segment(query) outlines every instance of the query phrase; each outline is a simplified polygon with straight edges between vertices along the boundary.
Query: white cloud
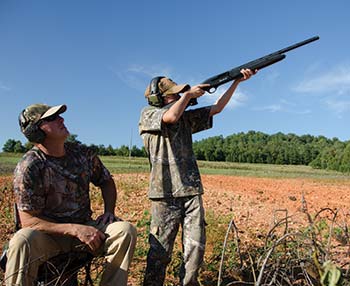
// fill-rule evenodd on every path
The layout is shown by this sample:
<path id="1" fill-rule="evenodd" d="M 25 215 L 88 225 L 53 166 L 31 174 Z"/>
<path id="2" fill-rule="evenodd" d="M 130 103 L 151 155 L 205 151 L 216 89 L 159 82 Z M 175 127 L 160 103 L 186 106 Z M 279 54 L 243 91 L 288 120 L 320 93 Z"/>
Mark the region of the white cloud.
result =
<path id="1" fill-rule="evenodd" d="M 0 83 L 0 90 L 7 91 L 11 91 L 11 88 L 7 86 L 1 82 Z"/>
<path id="2" fill-rule="evenodd" d="M 340 95 L 344 94 L 350 91 L 350 66 L 339 66 L 323 74 L 310 78 L 306 79 L 297 85 L 294 89 L 298 92 L 311 93 L 327 93 L 331 92 Z"/>
<path id="3" fill-rule="evenodd" d="M 269 83 L 273 83 L 275 82 L 279 79 L 280 75 L 276 70 L 272 70 L 270 71 L 264 75 L 265 80 L 271 82 Z"/>
<path id="4" fill-rule="evenodd" d="M 327 107 L 335 112 L 339 115 L 343 114 L 342 113 L 350 111 L 350 100 L 347 101 L 343 100 L 330 99 L 326 99 L 324 102 L 327 106 Z"/>
<path id="5" fill-rule="evenodd" d="M 153 77 L 158 76 L 164 75 L 169 77 L 171 73 L 171 68 L 162 66 L 153 66 L 147 67 L 140 65 L 135 64 L 123 69 L 117 70 L 111 67 L 109 68 L 118 78 L 120 80 L 130 87 L 139 90 L 144 90 L 147 84 Z"/>
<path id="6" fill-rule="evenodd" d="M 150 77 L 152 77 L 164 75 L 169 75 L 169 74 L 171 70 L 169 67 L 156 66 L 146 67 L 139 65 L 132 65 L 127 68 L 126 72 L 129 73 L 141 74 Z"/>
<path id="7" fill-rule="evenodd" d="M 135 89 L 140 90 L 144 90 L 146 87 L 145 83 L 147 84 L 153 77 L 162 75 L 167 76 L 171 78 L 176 82 L 181 83 L 188 83 L 192 85 L 196 84 L 200 81 L 192 80 L 185 81 L 179 80 L 180 76 L 172 76 L 172 69 L 168 67 L 157 65 L 159 66 L 144 66 L 135 64 L 130 66 L 123 70 L 116 70 L 114 67 L 109 69 L 123 82 L 127 85 Z M 244 105 L 248 98 L 247 94 L 238 87 L 234 93 L 226 108 L 231 109 Z M 203 102 L 204 105 L 211 105 L 227 90 L 227 86 L 221 86 L 212 94 L 207 93 L 198 100 Z"/>
<path id="8" fill-rule="evenodd" d="M 254 110 L 261 111 L 265 111 L 273 113 L 276 112 L 280 112 L 287 113 L 303 115 L 301 114 L 307 114 L 311 113 L 311 110 L 308 109 L 300 110 L 299 109 L 294 103 L 291 103 L 285 100 L 280 100 L 280 102 L 276 104 L 272 104 L 260 107 L 257 107 L 253 108 Z"/>
<path id="9" fill-rule="evenodd" d="M 244 105 L 248 98 L 248 95 L 244 92 L 238 87 L 231 98 L 226 107 L 228 109 L 232 109 L 237 108 Z M 225 87 L 227 88 L 221 86 L 217 89 L 215 93 L 211 94 L 206 94 L 201 98 L 198 100 L 203 100 L 204 103 L 209 105 L 214 104 L 219 97 L 226 91 L 228 87 Z"/>
<path id="10" fill-rule="evenodd" d="M 277 112 L 282 110 L 282 106 L 279 104 L 272 104 L 270 105 L 269 105 L 261 107 L 255 108 L 255 110 L 265 111 L 272 112 Z"/>
<path id="11" fill-rule="evenodd" d="M 350 111 L 350 101 L 349 97 L 350 93 L 350 65 L 338 65 L 332 69 L 322 74 L 306 79 L 296 86 L 295 91 L 299 92 L 306 93 L 314 94 L 321 97 L 321 103 L 325 105 L 328 109 L 340 116 L 342 113 Z"/>

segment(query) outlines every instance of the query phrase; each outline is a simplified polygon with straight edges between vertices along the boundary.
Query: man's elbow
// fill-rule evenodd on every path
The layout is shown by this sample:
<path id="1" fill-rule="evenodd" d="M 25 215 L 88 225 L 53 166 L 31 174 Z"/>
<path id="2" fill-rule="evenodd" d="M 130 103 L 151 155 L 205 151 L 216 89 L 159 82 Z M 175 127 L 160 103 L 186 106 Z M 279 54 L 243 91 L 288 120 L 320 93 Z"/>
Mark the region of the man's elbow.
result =
<path id="1" fill-rule="evenodd" d="M 40 212 L 38 211 L 19 211 L 19 217 L 20 223 L 22 228 L 25 228 L 38 229 L 39 222 L 38 218 L 40 214 Z"/>
<path id="2" fill-rule="evenodd" d="M 210 116 L 212 116 L 221 112 L 222 110 L 222 108 L 220 108 L 216 105 L 212 105 L 210 111 Z"/>
<path id="3" fill-rule="evenodd" d="M 176 115 L 172 114 L 165 114 L 162 119 L 162 121 L 166 124 L 174 124 L 178 121 L 178 117 Z"/>
<path id="4" fill-rule="evenodd" d="M 111 178 L 109 179 L 103 183 L 100 187 L 103 191 L 104 189 L 108 190 L 112 190 L 116 191 L 117 188 L 114 180 L 112 179 L 114 178 Z"/>

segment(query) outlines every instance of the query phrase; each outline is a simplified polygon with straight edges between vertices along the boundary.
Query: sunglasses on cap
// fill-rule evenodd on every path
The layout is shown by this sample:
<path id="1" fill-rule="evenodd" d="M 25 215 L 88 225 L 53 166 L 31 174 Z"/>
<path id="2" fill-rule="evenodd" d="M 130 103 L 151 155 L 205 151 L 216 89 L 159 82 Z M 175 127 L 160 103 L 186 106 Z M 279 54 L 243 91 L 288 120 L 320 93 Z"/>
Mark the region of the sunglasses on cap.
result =
<path id="1" fill-rule="evenodd" d="M 56 120 L 59 116 L 59 114 L 54 114 L 45 118 L 41 119 L 41 121 L 51 122 Z"/>

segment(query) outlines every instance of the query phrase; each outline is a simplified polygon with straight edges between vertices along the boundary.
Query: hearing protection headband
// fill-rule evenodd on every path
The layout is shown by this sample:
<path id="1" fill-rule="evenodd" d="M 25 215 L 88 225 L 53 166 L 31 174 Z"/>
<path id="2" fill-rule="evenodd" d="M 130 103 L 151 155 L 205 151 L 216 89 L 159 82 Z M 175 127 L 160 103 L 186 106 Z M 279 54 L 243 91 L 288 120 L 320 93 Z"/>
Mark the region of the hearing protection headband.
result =
<path id="1" fill-rule="evenodd" d="M 161 79 L 165 77 L 162 76 L 158 76 L 153 78 L 150 83 L 150 94 L 148 98 L 148 103 L 153 106 L 158 107 L 162 107 L 164 106 L 164 102 L 162 94 L 159 89 L 158 85 Z"/>

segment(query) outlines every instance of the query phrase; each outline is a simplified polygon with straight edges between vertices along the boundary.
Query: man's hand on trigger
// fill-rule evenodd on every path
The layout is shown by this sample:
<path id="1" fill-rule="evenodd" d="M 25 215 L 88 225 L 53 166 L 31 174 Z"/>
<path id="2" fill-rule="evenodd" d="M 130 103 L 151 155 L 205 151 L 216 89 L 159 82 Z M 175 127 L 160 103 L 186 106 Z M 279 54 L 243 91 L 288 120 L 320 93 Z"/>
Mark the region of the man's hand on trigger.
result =
<path id="1" fill-rule="evenodd" d="M 204 88 L 211 86 L 208 84 L 199 84 L 194 86 L 193 86 L 186 92 L 184 93 L 188 93 L 191 97 L 192 98 L 197 98 L 203 95 L 205 92 Z"/>
<path id="2" fill-rule="evenodd" d="M 240 71 L 243 76 L 240 80 L 240 81 L 244 81 L 249 79 L 252 75 L 254 75 L 259 71 L 257 70 L 253 71 L 250 69 L 244 69 L 240 70 Z"/>

